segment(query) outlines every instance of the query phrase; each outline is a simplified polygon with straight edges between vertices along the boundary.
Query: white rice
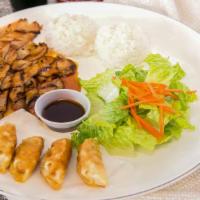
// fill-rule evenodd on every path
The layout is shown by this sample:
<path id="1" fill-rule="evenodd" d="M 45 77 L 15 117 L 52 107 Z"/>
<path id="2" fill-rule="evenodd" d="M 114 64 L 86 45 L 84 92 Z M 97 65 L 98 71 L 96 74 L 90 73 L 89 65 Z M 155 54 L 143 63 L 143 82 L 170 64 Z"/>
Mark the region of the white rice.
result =
<path id="1" fill-rule="evenodd" d="M 104 61 L 104 63 L 109 65 L 109 67 L 122 67 L 127 64 L 140 64 L 144 59 L 149 52 L 149 43 L 147 39 L 147 38 L 142 31 L 138 26 L 127 23 L 122 22 L 114 25 L 105 25 L 100 28 L 97 34 L 95 45 L 96 51 L 99 58 Z"/>
<path id="2" fill-rule="evenodd" d="M 94 42 L 96 35 L 96 25 L 93 21 L 93 20 L 88 17 L 80 15 L 72 15 L 64 14 L 54 19 L 49 23 L 45 29 L 45 33 L 47 42 L 50 47 L 54 48 L 64 54 L 68 56 L 90 55 L 93 52 L 94 48 Z"/>

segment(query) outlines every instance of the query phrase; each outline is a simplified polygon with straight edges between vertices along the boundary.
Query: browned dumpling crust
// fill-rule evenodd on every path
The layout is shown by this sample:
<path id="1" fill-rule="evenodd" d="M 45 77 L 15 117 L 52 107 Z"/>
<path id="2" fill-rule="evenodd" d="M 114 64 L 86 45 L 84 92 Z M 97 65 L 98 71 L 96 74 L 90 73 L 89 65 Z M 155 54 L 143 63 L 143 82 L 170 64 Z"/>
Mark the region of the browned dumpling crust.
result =
<path id="1" fill-rule="evenodd" d="M 6 173 L 6 172 L 9 167 L 12 160 L 16 145 L 17 140 L 16 135 L 16 129 L 14 125 L 10 124 L 6 124 L 1 126 L 0 127 L 0 173 Z"/>
<path id="2" fill-rule="evenodd" d="M 15 156 L 13 161 L 11 164 L 10 169 L 10 173 L 17 182 L 25 182 L 32 174 L 38 163 L 39 162 L 41 153 L 44 145 L 44 141 L 42 137 L 36 136 L 32 137 L 30 137 L 23 140 L 21 144 L 17 147 Z"/>
<path id="3" fill-rule="evenodd" d="M 68 139 L 60 139 L 52 143 L 51 147 L 47 152 L 42 160 L 40 168 L 41 175 L 51 188 L 57 190 L 61 188 L 64 181 L 65 176 L 67 169 L 68 164 L 70 160 L 71 156 L 72 149 L 71 145 L 71 141 Z"/>
<path id="4" fill-rule="evenodd" d="M 91 138 L 92 139 L 86 139 L 80 146 L 78 151 L 77 164 L 77 171 L 84 183 L 90 186 L 105 187 L 106 187 L 108 180 L 107 182 L 107 177 L 106 173 L 101 154 L 99 145 L 96 140 Z"/>

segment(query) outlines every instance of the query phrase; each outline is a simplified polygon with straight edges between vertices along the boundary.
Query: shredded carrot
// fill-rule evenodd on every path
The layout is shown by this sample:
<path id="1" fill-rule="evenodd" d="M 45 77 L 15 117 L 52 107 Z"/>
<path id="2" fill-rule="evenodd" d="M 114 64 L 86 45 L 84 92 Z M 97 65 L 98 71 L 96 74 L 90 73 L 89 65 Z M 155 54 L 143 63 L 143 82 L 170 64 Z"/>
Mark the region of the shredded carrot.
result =
<path id="1" fill-rule="evenodd" d="M 163 134 L 164 134 L 164 111 L 163 106 L 159 106 L 160 114 L 159 122 L 160 124 L 160 133 Z"/>
<path id="2" fill-rule="evenodd" d="M 152 135 L 158 139 L 162 138 L 164 134 L 164 117 L 165 113 L 174 114 L 175 110 L 169 106 L 165 104 L 165 99 L 166 97 L 170 97 L 174 99 L 177 99 L 178 97 L 175 93 L 185 92 L 183 90 L 175 89 L 169 89 L 166 84 L 154 83 L 139 82 L 122 79 L 121 82 L 122 85 L 128 88 L 128 104 L 121 107 L 121 109 L 130 109 L 130 112 L 132 116 L 140 127 L 144 128 L 147 131 Z M 141 104 L 149 104 L 149 105 L 158 107 L 160 112 L 159 121 L 159 129 L 161 130 L 158 130 L 150 123 L 139 116 L 136 111 L 136 106 L 137 106 Z M 186 93 L 194 93 L 197 91 L 189 91 Z"/>

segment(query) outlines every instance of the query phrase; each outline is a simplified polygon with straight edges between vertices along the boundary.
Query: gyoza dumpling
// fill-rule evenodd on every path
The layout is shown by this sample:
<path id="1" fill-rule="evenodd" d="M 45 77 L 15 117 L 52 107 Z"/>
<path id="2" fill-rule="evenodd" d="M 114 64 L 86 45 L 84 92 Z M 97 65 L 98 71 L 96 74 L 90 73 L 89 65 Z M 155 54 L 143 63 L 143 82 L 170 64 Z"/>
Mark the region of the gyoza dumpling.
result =
<path id="1" fill-rule="evenodd" d="M 10 124 L 7 124 L 0 126 L 0 173 L 6 173 L 7 170 L 12 160 L 16 145 L 17 140 L 16 135 L 16 129 L 14 125 Z"/>
<path id="2" fill-rule="evenodd" d="M 71 145 L 71 141 L 67 139 L 60 139 L 52 143 L 51 147 L 47 152 L 42 160 L 40 170 L 41 174 L 47 183 L 54 189 L 60 189 L 63 183 L 67 168 L 67 166 L 71 157 L 71 153 L 72 149 Z"/>
<path id="3" fill-rule="evenodd" d="M 101 154 L 99 145 L 95 139 L 86 139 L 80 146 L 78 151 L 77 164 L 77 171 L 84 183 L 91 186 L 96 186 L 105 187 L 107 184 L 107 178 L 106 173 Z"/>
<path id="4" fill-rule="evenodd" d="M 19 182 L 25 182 L 32 174 L 38 163 L 40 159 L 41 152 L 43 148 L 44 144 L 44 142 L 43 138 L 38 136 L 33 136 L 35 137 L 30 137 L 23 140 L 21 144 L 17 147 L 15 156 L 13 161 L 11 164 L 10 168 L 10 172 L 14 179 Z"/>

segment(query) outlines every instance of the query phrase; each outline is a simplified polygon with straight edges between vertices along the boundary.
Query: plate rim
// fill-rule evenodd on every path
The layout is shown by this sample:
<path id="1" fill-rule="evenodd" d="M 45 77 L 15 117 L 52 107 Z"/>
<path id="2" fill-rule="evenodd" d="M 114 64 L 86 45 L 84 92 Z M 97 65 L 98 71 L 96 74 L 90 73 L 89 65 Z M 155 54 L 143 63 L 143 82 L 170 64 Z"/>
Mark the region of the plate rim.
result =
<path id="1" fill-rule="evenodd" d="M 151 10 L 146 9 L 135 6 L 106 2 L 63 2 L 65 3 L 60 3 L 43 5 L 30 8 L 29 8 L 8 14 L 4 16 L 1 16 L 0 19 L 1 20 L 4 18 L 10 17 L 14 16 L 19 13 L 23 13 L 25 11 L 32 11 L 41 7 L 53 7 L 60 6 L 64 4 L 70 5 L 77 5 L 93 6 L 97 6 L 97 5 L 101 7 L 107 6 L 111 6 L 125 8 L 131 8 L 145 12 L 153 15 L 157 17 L 160 17 L 169 21 L 174 24 L 182 27 L 186 30 L 190 32 L 194 35 L 200 40 L 200 34 L 196 31 L 185 24 L 175 19 L 169 17 L 163 14 L 155 12 Z M 200 159 L 199 161 L 196 165 L 177 176 L 165 182 L 151 188 L 131 194 L 124 195 L 110 198 L 102 198 L 98 200 L 116 200 L 129 198 L 133 198 L 151 193 L 157 191 L 174 184 L 179 181 L 185 178 L 193 173 L 197 170 L 200 169 Z M 48 200 L 44 198 L 40 198 L 32 196 L 19 194 L 14 194 L 10 192 L 5 191 L 0 188 L 0 194 L 10 197 L 25 198 L 32 199 L 36 198 L 38 200 Z"/>

